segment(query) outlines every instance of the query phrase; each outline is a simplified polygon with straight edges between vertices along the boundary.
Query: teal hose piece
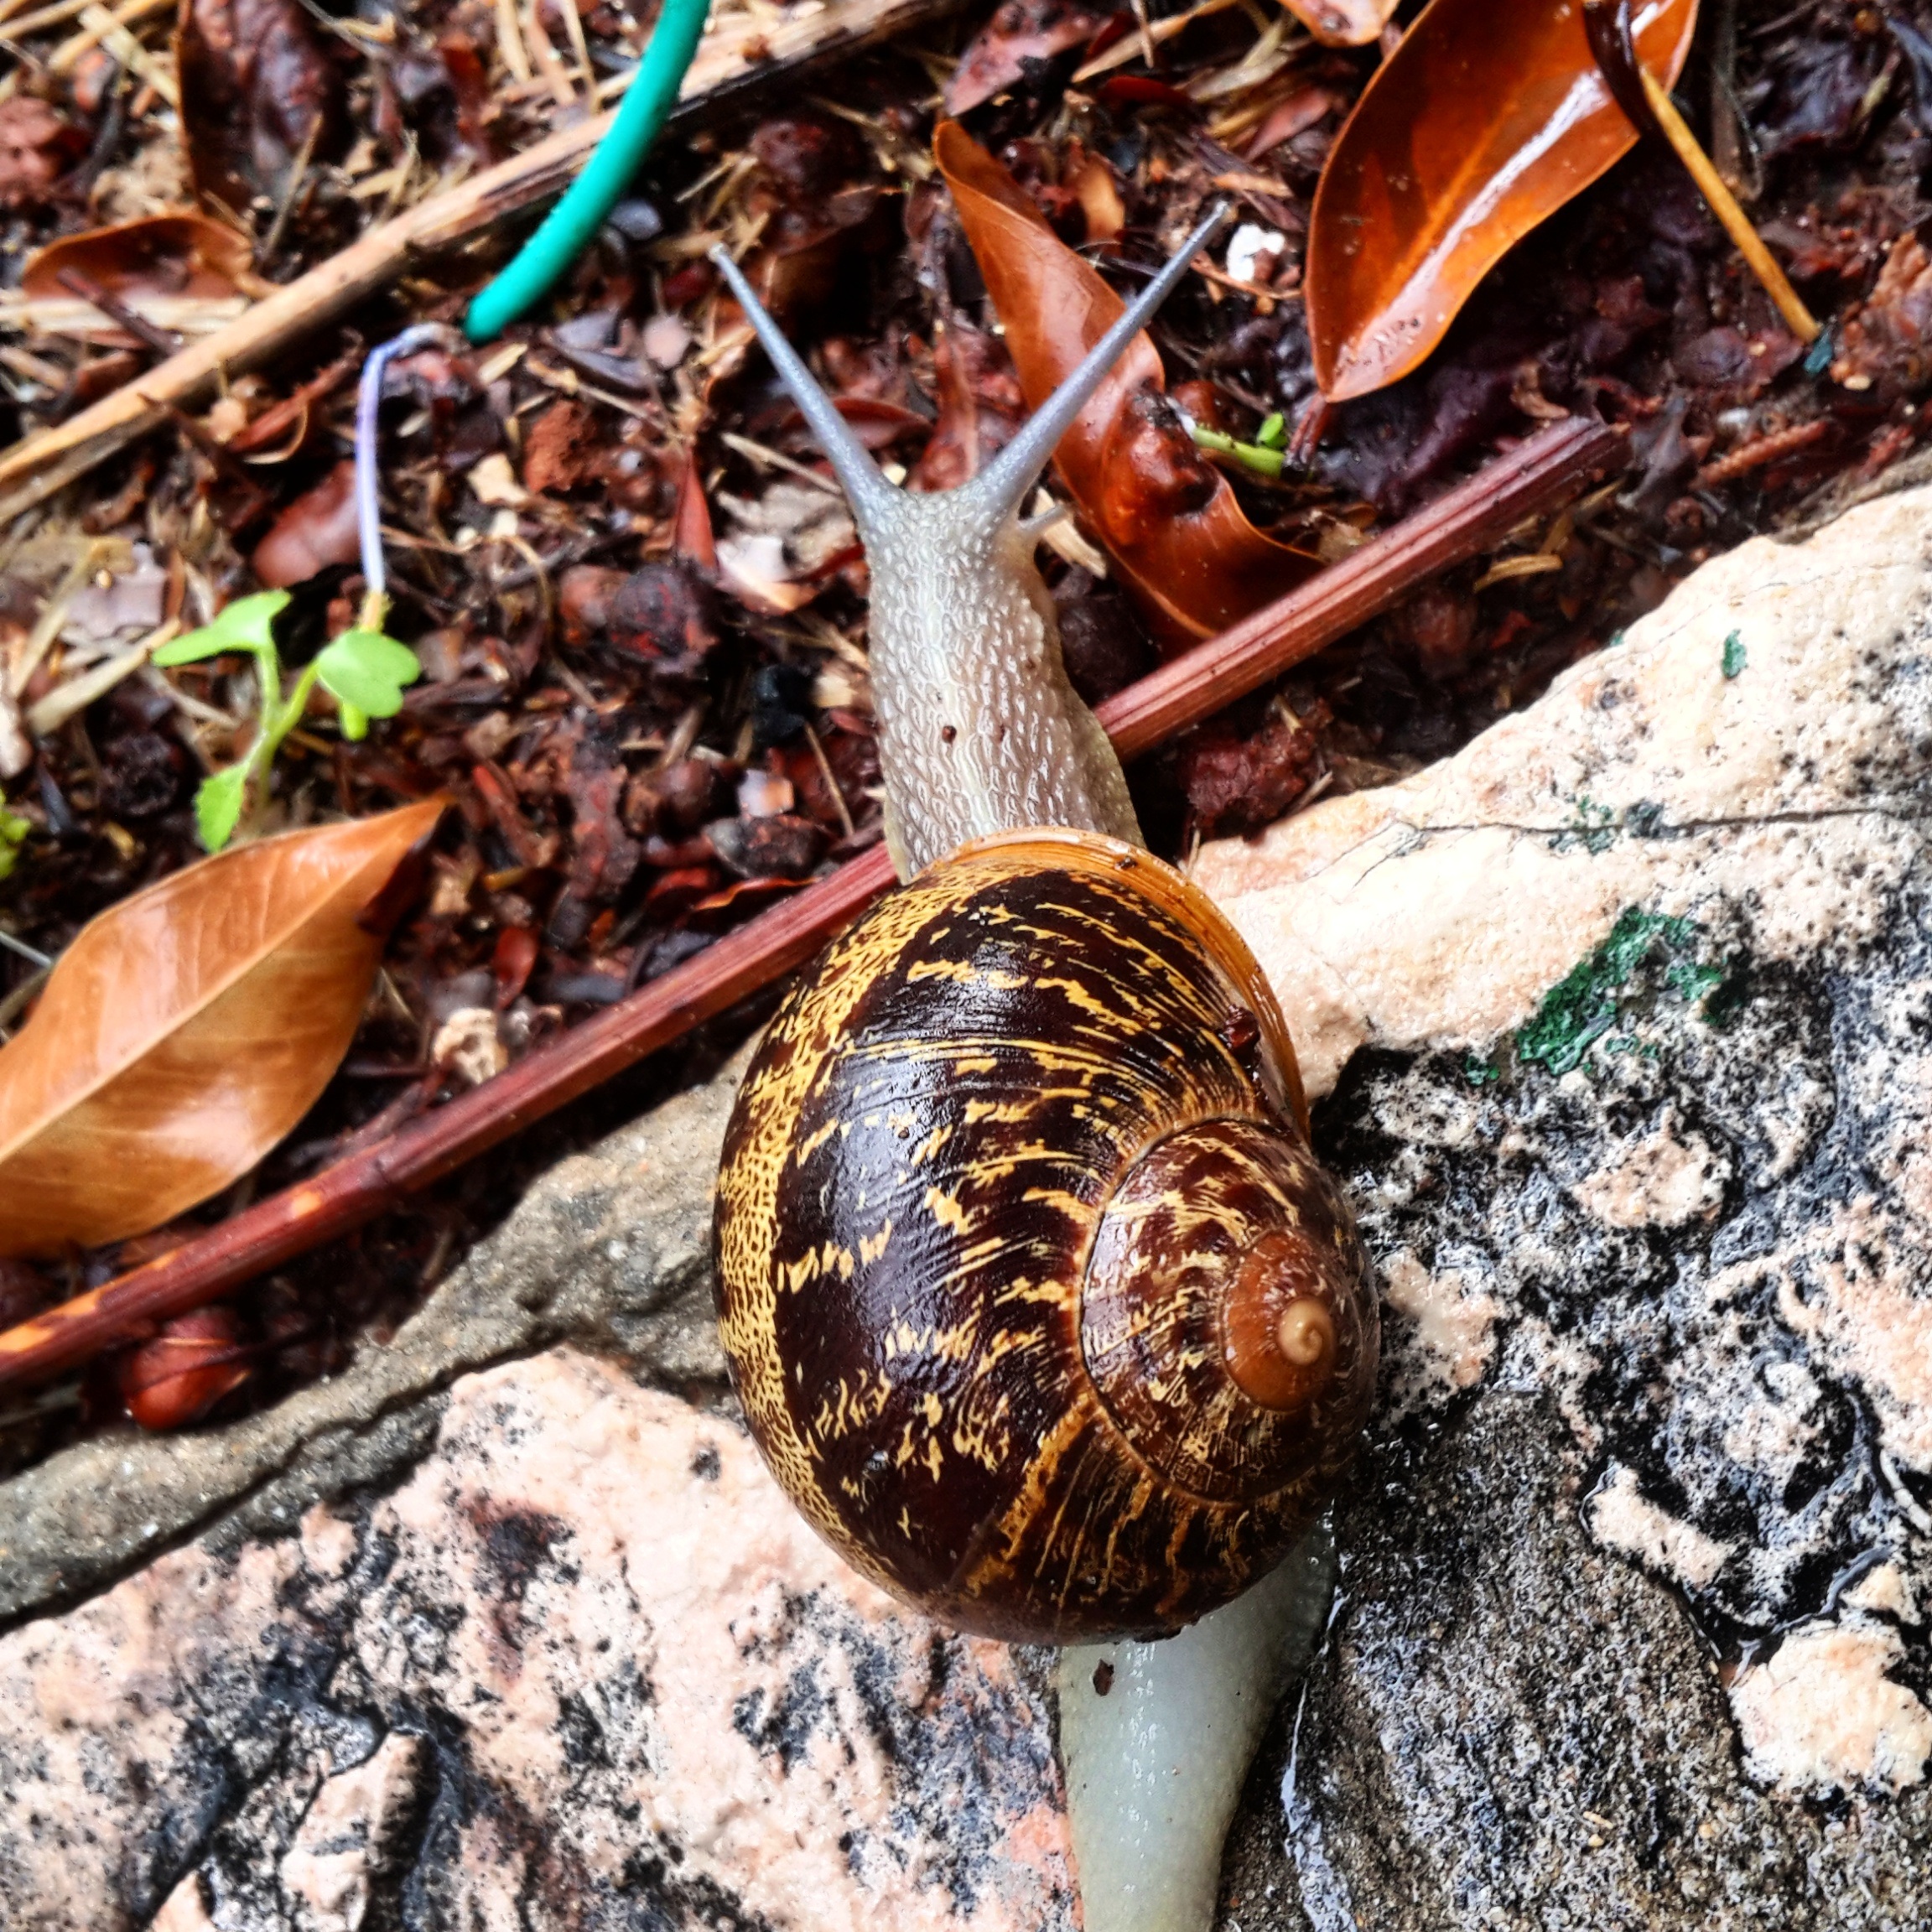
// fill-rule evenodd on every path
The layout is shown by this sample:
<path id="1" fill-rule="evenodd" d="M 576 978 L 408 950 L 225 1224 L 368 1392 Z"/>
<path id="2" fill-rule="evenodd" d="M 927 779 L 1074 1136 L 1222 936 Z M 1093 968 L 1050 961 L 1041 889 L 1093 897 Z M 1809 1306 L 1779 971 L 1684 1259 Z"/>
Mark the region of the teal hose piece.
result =
<path id="1" fill-rule="evenodd" d="M 472 342 L 486 342 L 539 301 L 572 266 L 630 185 L 664 123 L 698 47 L 710 0 L 665 0 L 636 75 L 613 122 L 581 174 L 506 269 L 475 297 L 465 319 L 464 331 Z"/>

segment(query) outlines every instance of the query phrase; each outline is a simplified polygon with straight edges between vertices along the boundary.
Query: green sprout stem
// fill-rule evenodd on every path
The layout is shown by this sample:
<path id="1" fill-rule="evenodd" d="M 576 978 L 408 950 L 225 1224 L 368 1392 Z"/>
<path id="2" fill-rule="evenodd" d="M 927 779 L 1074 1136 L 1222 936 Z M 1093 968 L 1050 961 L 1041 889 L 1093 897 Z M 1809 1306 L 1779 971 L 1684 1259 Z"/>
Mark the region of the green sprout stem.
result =
<path id="1" fill-rule="evenodd" d="M 351 740 L 366 736 L 371 718 L 393 716 L 402 707 L 403 688 L 422 675 L 414 652 L 381 631 L 387 600 L 379 589 L 365 596 L 358 626 L 335 638 L 304 667 L 290 691 L 283 690 L 283 673 L 272 628 L 290 599 L 287 590 L 274 590 L 237 600 L 207 626 L 170 642 L 154 654 L 157 665 L 170 667 L 225 654 L 247 654 L 254 662 L 259 693 L 259 722 L 255 737 L 241 760 L 205 780 L 196 796 L 196 813 L 203 844 L 211 852 L 221 849 L 261 800 L 275 754 L 306 713 L 318 683 L 335 697 L 341 733 Z"/>
<path id="2" fill-rule="evenodd" d="M 1284 466 L 1284 450 L 1265 442 L 1243 443 L 1221 432 L 1195 424 L 1191 426 L 1192 437 L 1198 447 L 1232 458 L 1258 474 L 1279 479 Z M 1280 419 L 1277 416 L 1263 426 L 1262 435 L 1266 436 L 1270 425 L 1279 425 Z"/>

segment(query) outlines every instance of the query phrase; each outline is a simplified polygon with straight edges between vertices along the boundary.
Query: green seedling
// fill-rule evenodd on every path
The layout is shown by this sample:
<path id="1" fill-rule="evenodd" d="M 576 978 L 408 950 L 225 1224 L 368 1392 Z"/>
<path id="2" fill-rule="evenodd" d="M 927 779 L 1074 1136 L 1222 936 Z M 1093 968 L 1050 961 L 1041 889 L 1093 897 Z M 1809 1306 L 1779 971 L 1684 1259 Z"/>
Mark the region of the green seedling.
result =
<path id="1" fill-rule="evenodd" d="M 353 740 L 366 737 L 370 719 L 392 717 L 401 709 L 403 688 L 421 676 L 421 666 L 413 650 L 382 633 L 383 599 L 366 598 L 357 626 L 330 642 L 304 670 L 288 693 L 273 632 L 273 622 L 291 600 L 287 590 L 273 590 L 236 600 L 211 623 L 163 647 L 153 654 L 156 665 L 174 667 L 231 653 L 247 653 L 255 662 L 261 708 L 260 726 L 248 751 L 238 763 L 210 775 L 197 791 L 195 809 L 202 843 L 210 853 L 221 850 L 233 836 L 283 740 L 301 720 L 318 683 L 336 699 L 342 735 Z"/>
<path id="2" fill-rule="evenodd" d="M 1197 446 L 1231 458 L 1259 475 L 1278 479 L 1285 465 L 1284 448 L 1261 442 L 1243 443 L 1223 433 L 1196 424 L 1192 426 L 1192 436 Z M 1261 434 L 1266 436 L 1271 427 L 1279 432 L 1282 419 L 1277 415 L 1263 425 Z"/>
<path id="3" fill-rule="evenodd" d="M 0 881 L 5 880 L 13 870 L 17 862 L 19 849 L 32 828 L 31 821 L 8 811 L 3 802 L 0 802 Z"/>

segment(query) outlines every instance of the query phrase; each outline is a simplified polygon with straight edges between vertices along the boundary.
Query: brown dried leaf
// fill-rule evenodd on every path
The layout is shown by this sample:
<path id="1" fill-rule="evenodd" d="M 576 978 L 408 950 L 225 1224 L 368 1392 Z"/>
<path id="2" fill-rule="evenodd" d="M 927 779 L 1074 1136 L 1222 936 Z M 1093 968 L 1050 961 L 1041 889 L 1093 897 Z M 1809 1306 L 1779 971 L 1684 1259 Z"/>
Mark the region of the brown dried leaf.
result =
<path id="1" fill-rule="evenodd" d="M 47 1254 L 124 1239 L 172 1218 L 243 1175 L 299 1120 L 325 1087 L 355 1036 L 385 939 L 361 919 L 413 846 L 433 829 L 444 803 L 434 800 L 368 819 L 311 828 L 239 847 L 195 865 L 123 901 L 90 924 L 62 956 L 29 1023 L 0 1053 L 0 1254 Z"/>
<path id="2" fill-rule="evenodd" d="M 1145 332 L 1136 337 L 1056 451 L 1055 465 L 1087 523 L 1115 558 L 1123 578 L 1163 634 L 1185 642 L 1213 635 L 1295 587 L 1319 568 L 1318 558 L 1267 538 L 1249 522 L 1225 478 L 1202 457 L 1166 399 L 1161 358 Z M 1029 405 L 1036 409 L 1123 311 L 1124 304 L 1090 265 L 1058 240 L 1039 210 L 1008 172 L 952 121 L 937 129 L 933 148 L 995 306 Z"/>
<path id="3" fill-rule="evenodd" d="M 87 134 L 44 102 L 29 95 L 14 94 L 0 101 L 0 210 L 23 211 L 44 205 L 56 182 L 88 149 Z"/>
<path id="4" fill-rule="evenodd" d="M 250 564 L 257 581 L 267 588 L 283 588 L 304 582 L 328 567 L 356 561 L 360 551 L 353 460 L 343 459 L 321 480 L 285 506 L 254 551 Z"/>
<path id="5" fill-rule="evenodd" d="M 1499 31 L 1494 0 L 1433 0 L 1371 80 L 1332 147 L 1312 210 L 1305 289 L 1316 377 L 1331 400 L 1363 394 L 1397 380 L 1430 355 L 1478 283 L 1515 242 L 1609 169 L 1639 138 L 1615 103 L 1592 58 L 1576 0 L 1530 0 L 1512 11 L 1508 32 Z M 1689 54 L 1697 0 L 1648 0 L 1636 15 L 1635 44 L 1644 66 L 1670 85 Z"/>
<path id="6" fill-rule="evenodd" d="M 291 184 L 296 159 L 303 152 L 325 153 L 341 122 L 345 97 L 343 74 L 300 0 L 183 0 L 176 43 L 182 130 L 195 193 L 205 203 L 244 216 L 256 196 L 278 204 Z"/>
<path id="7" fill-rule="evenodd" d="M 150 216 L 61 238 L 35 252 L 26 263 L 20 284 L 25 294 L 39 299 L 65 299 L 73 293 L 61 273 L 76 273 L 123 301 L 149 296 L 219 300 L 234 296 L 252 279 L 252 250 L 249 240 L 223 223 L 194 213 Z"/>
<path id="8" fill-rule="evenodd" d="M 1026 398 L 996 339 L 956 319 L 938 334 L 934 344 L 934 373 L 938 412 L 936 424 L 911 475 L 912 487 L 923 492 L 958 488 L 993 459 L 1016 432 L 1026 413 Z"/>

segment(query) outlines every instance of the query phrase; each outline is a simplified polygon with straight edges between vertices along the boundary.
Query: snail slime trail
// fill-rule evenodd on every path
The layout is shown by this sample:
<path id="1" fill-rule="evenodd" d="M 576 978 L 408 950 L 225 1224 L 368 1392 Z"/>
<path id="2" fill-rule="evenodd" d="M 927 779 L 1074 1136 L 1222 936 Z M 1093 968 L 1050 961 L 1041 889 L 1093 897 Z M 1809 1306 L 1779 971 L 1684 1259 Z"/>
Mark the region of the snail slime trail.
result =
<path id="1" fill-rule="evenodd" d="M 1075 1842 L 1096 1871 L 1084 1893 L 1088 1932 L 1202 1932 L 1232 1804 L 1271 1707 L 1327 1601 L 1327 1564 L 1316 1549 L 1293 1557 L 1350 1456 L 1372 1398 L 1379 1345 L 1375 1296 L 1348 1204 L 1313 1157 L 1295 1053 L 1275 997 L 1247 948 L 1207 896 L 1145 849 L 1115 753 L 1065 678 L 1050 599 L 1016 510 L 1067 428 L 1221 220 L 1206 221 L 990 465 L 957 491 L 913 496 L 889 486 L 726 257 L 713 255 L 851 500 L 872 577 L 870 638 L 890 847 L 902 883 L 823 953 L 779 1007 L 750 1066 L 726 1134 L 714 1223 L 720 1334 L 755 1440 L 792 1502 L 856 1570 L 946 1624 L 1015 1641 L 1110 1648 L 1067 1653 L 1090 1689 L 1067 1700 Z M 1121 1701 L 1100 1712 L 1095 1657 L 1109 1665 Z M 1138 1803 L 1157 1784 L 1184 1803 Z"/>

